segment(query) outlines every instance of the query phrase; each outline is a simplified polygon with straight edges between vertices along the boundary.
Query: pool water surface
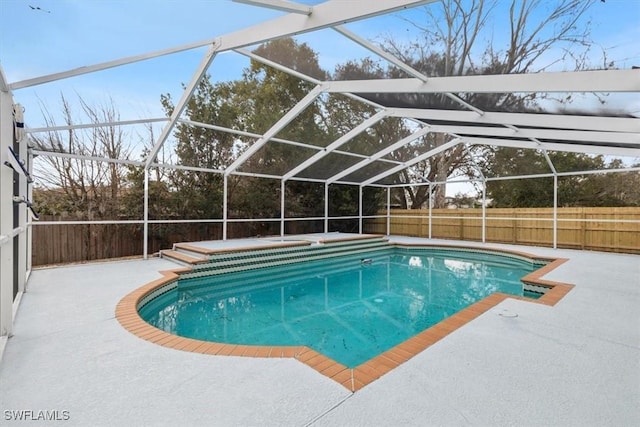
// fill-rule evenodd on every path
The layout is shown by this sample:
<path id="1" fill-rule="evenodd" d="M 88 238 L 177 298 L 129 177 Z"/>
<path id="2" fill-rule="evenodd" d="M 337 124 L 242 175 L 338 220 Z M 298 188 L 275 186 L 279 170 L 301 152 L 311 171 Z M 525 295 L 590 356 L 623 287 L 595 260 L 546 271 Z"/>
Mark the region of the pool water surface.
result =
<path id="1" fill-rule="evenodd" d="M 269 268 L 180 280 L 176 288 L 153 299 L 138 309 L 140 316 L 155 327 L 179 336 L 220 343 L 274 346 L 305 345 L 350 368 L 356 367 L 495 292 L 530 297 L 540 296 L 525 290 L 521 278 L 545 264 L 519 258 L 493 254 L 451 250 L 394 248 L 380 251 Z"/>

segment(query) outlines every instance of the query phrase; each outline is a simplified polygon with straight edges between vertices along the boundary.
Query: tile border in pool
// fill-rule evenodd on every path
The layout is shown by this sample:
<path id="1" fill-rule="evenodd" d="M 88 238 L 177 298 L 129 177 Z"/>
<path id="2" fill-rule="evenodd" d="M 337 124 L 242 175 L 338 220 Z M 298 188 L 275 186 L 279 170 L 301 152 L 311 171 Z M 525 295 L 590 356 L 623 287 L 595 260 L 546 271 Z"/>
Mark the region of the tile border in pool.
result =
<path id="1" fill-rule="evenodd" d="M 394 369 L 432 345 L 508 298 L 552 306 L 559 302 L 575 285 L 542 279 L 542 277 L 568 260 L 564 258 L 556 258 L 542 257 L 522 252 L 498 249 L 488 249 L 466 246 L 435 244 L 416 244 L 392 243 L 392 247 L 467 250 L 479 253 L 492 253 L 522 257 L 535 261 L 549 262 L 544 266 L 523 277 L 521 282 L 549 289 L 540 298 L 534 299 L 501 293 L 494 293 L 423 331 L 381 354 L 354 368 L 349 368 L 306 346 L 267 346 L 226 344 L 193 339 L 170 334 L 151 325 L 143 320 L 138 313 L 138 307 L 145 301 L 156 297 L 153 292 L 163 289 L 160 293 L 166 292 L 179 279 L 181 273 L 191 272 L 191 268 L 180 268 L 160 272 L 163 277 L 148 283 L 130 293 L 120 300 L 116 307 L 115 314 L 117 321 L 128 331 L 144 340 L 170 348 L 203 354 L 269 358 L 294 358 L 342 385 L 352 392 L 357 391 Z"/>

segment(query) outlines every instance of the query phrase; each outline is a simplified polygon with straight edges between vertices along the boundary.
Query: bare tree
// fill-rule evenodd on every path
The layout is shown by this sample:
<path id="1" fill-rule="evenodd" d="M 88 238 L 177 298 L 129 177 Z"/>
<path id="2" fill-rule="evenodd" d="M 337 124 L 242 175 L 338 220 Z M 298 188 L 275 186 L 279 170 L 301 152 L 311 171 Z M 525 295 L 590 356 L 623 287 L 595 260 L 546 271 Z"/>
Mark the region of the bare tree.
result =
<path id="1" fill-rule="evenodd" d="M 586 19 L 586 13 L 596 0 L 511 0 L 505 20 L 508 19 L 508 35 L 500 40 L 494 37 L 490 24 L 500 25 L 496 21 L 500 7 L 504 7 L 504 3 L 493 0 L 441 0 L 438 4 L 424 7 L 424 19 L 407 21 L 419 31 L 420 37 L 410 43 L 402 43 L 389 37 L 383 40 L 382 47 L 427 76 L 454 76 L 476 74 L 498 74 L 521 73 L 545 70 L 552 66 L 570 61 L 572 69 L 586 68 L 588 64 L 585 58 L 591 44 L 589 23 Z M 498 111 L 518 111 L 537 109 L 539 94 L 471 93 L 467 94 L 379 96 L 376 100 L 386 105 L 393 106 L 447 109 L 467 109 L 457 98 L 481 110 Z M 418 175 L 430 180 L 442 182 L 455 173 L 473 174 L 474 165 L 472 159 L 475 153 L 460 145 L 417 165 Z M 431 196 L 436 207 L 444 207 L 446 185 L 434 187 L 434 195 L 428 195 L 428 186 L 406 191 L 413 208 L 420 208 Z M 425 143 L 433 147 L 442 145 L 453 138 L 443 133 L 425 137 Z M 407 172 L 398 175 L 399 182 L 408 182 L 411 177 Z M 411 155 L 410 151 L 394 153 L 402 160 Z M 390 75 L 399 74 L 398 70 L 390 69 Z M 406 207 L 408 200 L 400 200 Z"/>
<path id="2" fill-rule="evenodd" d="M 131 147 L 121 127 L 113 124 L 121 118 L 111 100 L 105 105 L 94 106 L 79 98 L 82 113 L 90 124 L 108 123 L 103 126 L 84 128 L 75 128 L 32 135 L 33 146 L 39 150 L 74 155 L 78 157 L 42 156 L 35 166 L 37 180 L 46 188 L 40 191 L 39 203 L 47 212 L 58 213 L 65 211 L 79 219 L 91 219 L 112 218 L 118 214 L 118 199 L 125 180 L 127 171 L 123 164 L 98 160 L 101 159 L 130 159 Z M 61 113 L 64 126 L 72 126 L 76 123 L 71 105 L 63 95 L 61 101 Z M 44 121 L 47 127 L 56 127 L 55 116 L 43 106 Z"/>

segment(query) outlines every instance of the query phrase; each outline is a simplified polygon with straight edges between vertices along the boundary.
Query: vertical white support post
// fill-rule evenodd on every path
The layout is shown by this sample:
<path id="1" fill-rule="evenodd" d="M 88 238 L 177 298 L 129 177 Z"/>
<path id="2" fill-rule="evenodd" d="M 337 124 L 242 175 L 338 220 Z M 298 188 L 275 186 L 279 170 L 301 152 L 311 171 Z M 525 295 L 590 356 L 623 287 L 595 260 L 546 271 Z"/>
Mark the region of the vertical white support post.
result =
<path id="1" fill-rule="evenodd" d="M 228 240 L 227 239 L 227 227 L 228 211 L 227 213 L 228 207 L 228 177 L 225 173 L 223 176 L 223 231 L 222 235 L 224 241 Z"/>
<path id="2" fill-rule="evenodd" d="M 13 142 L 13 107 L 12 96 L 10 92 L 0 91 L 0 236 L 10 239 L 0 245 L 0 337 L 7 337 L 12 335 L 13 302 L 13 271 L 14 267 L 12 238 L 13 224 L 13 170 L 3 164 L 8 160 L 8 148 Z"/>
<path id="3" fill-rule="evenodd" d="M 390 237 L 390 209 L 391 199 L 390 194 L 391 188 L 387 186 L 387 201 L 386 206 L 387 204 L 386 215 L 386 235 Z"/>
<path id="4" fill-rule="evenodd" d="M 26 234 L 27 238 L 26 261 L 26 279 L 28 282 L 28 278 L 32 269 L 32 250 L 33 252 L 32 243 L 33 230 L 32 225 L 32 219 L 31 215 L 27 214 L 28 219 L 27 222 L 27 229 Z M 27 147 L 28 170 L 31 176 L 33 176 L 33 155 L 31 151 Z M 27 198 L 33 202 L 33 183 L 27 183 Z"/>
<path id="5" fill-rule="evenodd" d="M 359 234 L 362 234 L 363 224 L 363 186 L 359 186 Z"/>
<path id="6" fill-rule="evenodd" d="M 281 180 L 281 211 L 280 218 L 281 216 L 280 223 L 280 235 L 283 236 L 285 235 L 285 180 Z"/>
<path id="7" fill-rule="evenodd" d="M 324 195 L 324 232 L 328 234 L 328 228 L 329 228 L 328 224 L 329 220 L 328 221 L 329 213 L 328 200 L 329 194 L 328 187 L 329 189 L 329 184 L 325 182 Z"/>
<path id="8" fill-rule="evenodd" d="M 27 232 L 26 234 L 27 225 L 28 209 L 26 203 L 20 203 L 18 207 L 18 225 L 21 229 L 18 239 L 18 260 L 17 264 L 18 272 L 18 292 L 24 292 L 26 285 L 27 257 Z M 27 158 L 28 154 L 26 137 L 23 137 L 21 141 L 18 141 L 19 146 L 17 152 L 20 160 L 24 162 L 25 167 L 28 168 Z M 27 178 L 21 174 L 19 176 L 19 191 L 18 195 L 27 198 Z M 21 104 L 16 106 L 22 109 Z"/>
<path id="9" fill-rule="evenodd" d="M 486 179 L 481 182 L 483 183 L 482 192 L 482 242 L 486 244 Z"/>
<path id="10" fill-rule="evenodd" d="M 433 191 L 433 184 L 429 182 L 429 209 L 428 213 L 429 221 L 428 220 L 429 225 L 428 234 L 428 238 L 431 239 L 432 237 L 432 213 L 433 197 L 432 199 Z"/>
<path id="11" fill-rule="evenodd" d="M 148 258 L 148 247 L 149 225 L 149 170 L 145 166 L 144 171 L 144 197 L 143 220 L 143 257 L 146 261 Z"/>
<path id="12" fill-rule="evenodd" d="M 554 179 L 553 181 L 554 185 L 553 200 L 554 198 L 553 213 L 553 248 L 557 250 L 557 233 L 558 225 L 557 216 L 558 194 L 558 178 L 557 174 L 554 174 Z"/>

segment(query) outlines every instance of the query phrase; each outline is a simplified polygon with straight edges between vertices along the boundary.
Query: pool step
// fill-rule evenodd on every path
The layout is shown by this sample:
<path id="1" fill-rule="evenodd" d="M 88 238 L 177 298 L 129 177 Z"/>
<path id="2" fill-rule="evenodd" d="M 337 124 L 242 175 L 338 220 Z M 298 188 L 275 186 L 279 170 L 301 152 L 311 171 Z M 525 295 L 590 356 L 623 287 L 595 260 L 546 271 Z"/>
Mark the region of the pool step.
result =
<path id="1" fill-rule="evenodd" d="M 294 248 L 265 249 L 238 253 L 228 253 L 209 256 L 209 262 L 194 266 L 194 271 L 210 274 L 220 274 L 239 271 L 290 264 L 298 262 L 333 258 L 344 255 L 365 254 L 387 248 L 389 247 L 388 240 L 379 237 L 374 238 L 353 240 L 348 242 L 330 243 Z"/>
<path id="2" fill-rule="evenodd" d="M 246 263 L 252 263 L 256 261 L 269 261 L 275 259 L 304 256 L 304 254 L 313 253 L 335 254 L 339 253 L 350 252 L 372 248 L 386 247 L 389 243 L 385 240 L 378 238 L 363 240 L 363 239 L 346 242 L 323 244 L 302 247 L 265 249 L 210 255 L 209 260 L 219 265 L 229 264 L 230 265 Z"/>
<path id="3" fill-rule="evenodd" d="M 174 244 L 172 250 L 177 253 L 183 254 L 188 256 L 199 260 L 201 259 L 208 260 L 207 254 L 194 250 L 199 248 L 195 248 L 192 251 L 188 245 Z"/>
<path id="4" fill-rule="evenodd" d="M 161 251 L 162 256 L 172 260 L 180 264 L 192 267 L 193 273 L 198 276 L 207 275 L 214 275 L 247 270 L 285 265 L 305 261 L 319 260 L 338 257 L 345 255 L 356 255 L 361 254 L 365 258 L 367 253 L 381 250 L 390 247 L 387 237 L 373 235 L 367 235 L 356 238 L 321 242 L 316 244 L 292 245 L 273 247 L 247 248 L 243 250 L 218 252 L 206 254 L 199 251 L 197 247 L 192 247 L 188 244 L 176 244 L 172 250 Z"/>
<path id="5" fill-rule="evenodd" d="M 160 253 L 160 258 L 165 258 L 172 261 L 182 265 L 189 266 L 193 266 L 199 264 L 208 262 L 207 258 L 197 256 L 193 256 L 185 253 L 174 250 L 161 250 Z"/>

